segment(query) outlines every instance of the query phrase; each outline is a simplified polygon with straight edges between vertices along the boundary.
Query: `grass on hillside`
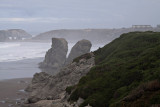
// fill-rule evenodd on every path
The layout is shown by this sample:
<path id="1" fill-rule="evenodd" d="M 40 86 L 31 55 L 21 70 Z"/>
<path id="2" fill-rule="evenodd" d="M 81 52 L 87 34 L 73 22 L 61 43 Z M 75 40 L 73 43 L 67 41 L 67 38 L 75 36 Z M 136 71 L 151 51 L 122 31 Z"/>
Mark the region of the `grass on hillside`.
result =
<path id="1" fill-rule="evenodd" d="M 160 76 L 160 33 L 147 31 L 149 32 L 133 32 L 121 35 L 121 36 L 102 48 L 100 48 L 94 52 L 96 65 L 90 71 L 86 76 L 82 77 L 77 85 L 68 88 L 70 95 L 69 101 L 77 101 L 80 96 L 82 98 L 86 100 L 79 107 L 83 107 L 89 104 L 94 107 L 123 107 L 123 105 L 127 105 L 126 107 L 133 104 L 137 107 L 141 107 L 145 106 L 147 107 L 153 104 L 160 104 L 160 90 L 159 92 L 160 86 L 156 91 L 152 86 L 153 90 L 149 91 L 145 91 L 145 88 L 136 88 L 141 86 L 150 82 L 152 83 L 151 85 L 157 85 L 158 87 Z M 128 97 L 128 96 L 135 97 L 135 99 L 129 101 L 124 99 Z M 133 94 L 134 90 L 138 90 L 143 92 L 141 93 L 137 91 L 137 93 Z M 153 84 L 152 81 L 158 81 L 157 84 Z M 135 102 L 140 98 L 139 102 Z M 149 87 L 147 84 L 146 87 Z M 157 94 L 154 93 L 159 93 Z"/>

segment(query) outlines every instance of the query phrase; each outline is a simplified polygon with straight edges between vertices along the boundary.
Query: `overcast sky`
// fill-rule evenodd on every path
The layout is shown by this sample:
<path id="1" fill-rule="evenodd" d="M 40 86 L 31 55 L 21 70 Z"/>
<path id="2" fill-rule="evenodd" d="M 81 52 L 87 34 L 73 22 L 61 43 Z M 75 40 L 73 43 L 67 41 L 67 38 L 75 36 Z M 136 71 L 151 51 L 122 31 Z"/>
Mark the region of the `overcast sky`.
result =
<path id="1" fill-rule="evenodd" d="M 155 26 L 160 23 L 160 0 L 0 0 L 0 29 L 11 29 L 16 28 L 23 29 L 29 32 L 29 33 L 36 34 L 41 33 L 45 31 L 56 29 L 75 29 L 82 28 L 80 29 L 87 28 L 114 28 L 129 27 L 133 25 L 131 24 L 149 24 L 153 26 Z"/>

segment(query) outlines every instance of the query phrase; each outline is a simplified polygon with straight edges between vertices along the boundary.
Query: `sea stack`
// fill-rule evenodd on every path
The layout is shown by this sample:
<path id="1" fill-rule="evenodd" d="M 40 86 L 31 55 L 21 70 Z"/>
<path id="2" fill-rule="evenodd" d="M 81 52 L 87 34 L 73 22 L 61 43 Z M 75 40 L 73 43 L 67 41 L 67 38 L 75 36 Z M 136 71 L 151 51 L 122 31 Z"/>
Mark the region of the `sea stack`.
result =
<path id="1" fill-rule="evenodd" d="M 88 40 L 83 39 L 83 40 L 78 41 L 73 47 L 71 50 L 71 51 L 67 59 L 66 64 L 68 64 L 72 62 L 74 58 L 78 57 L 84 54 L 89 53 L 92 45 L 90 41 Z"/>
<path id="2" fill-rule="evenodd" d="M 68 43 L 65 39 L 61 38 L 52 38 L 52 44 L 51 49 L 48 50 L 45 56 L 45 60 L 41 63 L 40 64 L 40 68 L 46 68 L 50 67 L 48 68 L 53 68 L 57 69 L 63 67 L 64 63 L 65 64 L 67 52 L 68 52 Z"/>

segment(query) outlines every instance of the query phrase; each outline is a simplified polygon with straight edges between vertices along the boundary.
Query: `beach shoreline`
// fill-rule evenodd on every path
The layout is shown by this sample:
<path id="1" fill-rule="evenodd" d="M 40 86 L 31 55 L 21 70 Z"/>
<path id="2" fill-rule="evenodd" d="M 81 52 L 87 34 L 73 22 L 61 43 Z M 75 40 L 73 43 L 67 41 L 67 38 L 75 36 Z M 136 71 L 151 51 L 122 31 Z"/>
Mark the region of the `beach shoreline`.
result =
<path id="1" fill-rule="evenodd" d="M 20 107 L 20 103 L 24 101 L 25 101 L 25 100 L 27 97 L 28 93 L 23 90 L 28 86 L 28 84 L 31 82 L 32 78 L 17 78 L 15 79 L 11 79 L 1 80 L 0 83 L 0 107 Z"/>
<path id="2" fill-rule="evenodd" d="M 41 69 L 39 69 L 38 64 L 43 61 L 44 58 L 42 57 L 40 58 L 25 59 L 16 61 L 4 62 L 0 62 L 0 81 L 17 78 L 32 78 L 35 73 L 41 72 Z"/>
<path id="3" fill-rule="evenodd" d="M 32 79 L 34 74 L 42 71 L 38 67 L 38 62 L 39 64 L 42 60 L 43 62 L 43 58 L 34 58 L 32 59 L 25 59 L 16 61 L 4 62 L 0 62 L 0 107 L 20 107 L 21 103 L 24 102 L 28 95 L 28 93 L 23 90 L 28 86 Z"/>

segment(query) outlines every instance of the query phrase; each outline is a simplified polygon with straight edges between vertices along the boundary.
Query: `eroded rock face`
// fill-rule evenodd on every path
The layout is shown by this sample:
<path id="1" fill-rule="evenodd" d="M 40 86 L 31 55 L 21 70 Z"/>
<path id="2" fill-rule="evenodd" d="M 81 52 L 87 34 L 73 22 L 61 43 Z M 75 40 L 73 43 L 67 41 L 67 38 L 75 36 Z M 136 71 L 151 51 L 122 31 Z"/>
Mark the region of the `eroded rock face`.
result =
<path id="1" fill-rule="evenodd" d="M 92 45 L 90 41 L 84 39 L 80 41 L 79 41 L 75 44 L 71 50 L 71 51 L 67 59 L 66 64 L 68 64 L 72 62 L 74 58 L 75 58 L 86 53 L 89 53 Z"/>
<path id="2" fill-rule="evenodd" d="M 73 62 L 62 69 L 60 71 L 57 75 L 53 76 L 47 74 L 43 72 L 35 74 L 31 84 L 30 84 L 26 90 L 27 91 L 31 92 L 30 93 L 28 100 L 28 103 L 35 103 L 42 100 L 53 100 L 62 99 L 65 95 L 65 89 L 69 86 L 71 86 L 77 84 L 82 76 L 85 76 L 89 71 L 95 64 L 94 57 L 93 53 L 87 53 L 91 56 L 90 57 L 89 59 L 84 57 L 81 59 L 78 60 L 80 61 Z"/>
<path id="3" fill-rule="evenodd" d="M 52 68 L 56 69 L 61 68 L 64 64 L 66 60 L 66 57 L 68 49 L 68 44 L 66 40 L 62 38 L 52 38 L 52 44 L 51 49 L 48 50 L 45 56 L 45 60 L 41 63 L 40 64 L 40 68 Z"/>
<path id="4" fill-rule="evenodd" d="M 45 84 L 49 82 L 50 79 L 48 78 L 52 77 L 48 74 L 44 72 L 40 72 L 42 73 L 38 73 L 34 74 L 34 78 L 32 80 L 32 84 L 28 84 L 30 85 L 25 89 L 25 91 L 29 92 L 33 92 L 32 91 L 37 89 L 40 88 L 40 89 L 45 86 Z"/>

